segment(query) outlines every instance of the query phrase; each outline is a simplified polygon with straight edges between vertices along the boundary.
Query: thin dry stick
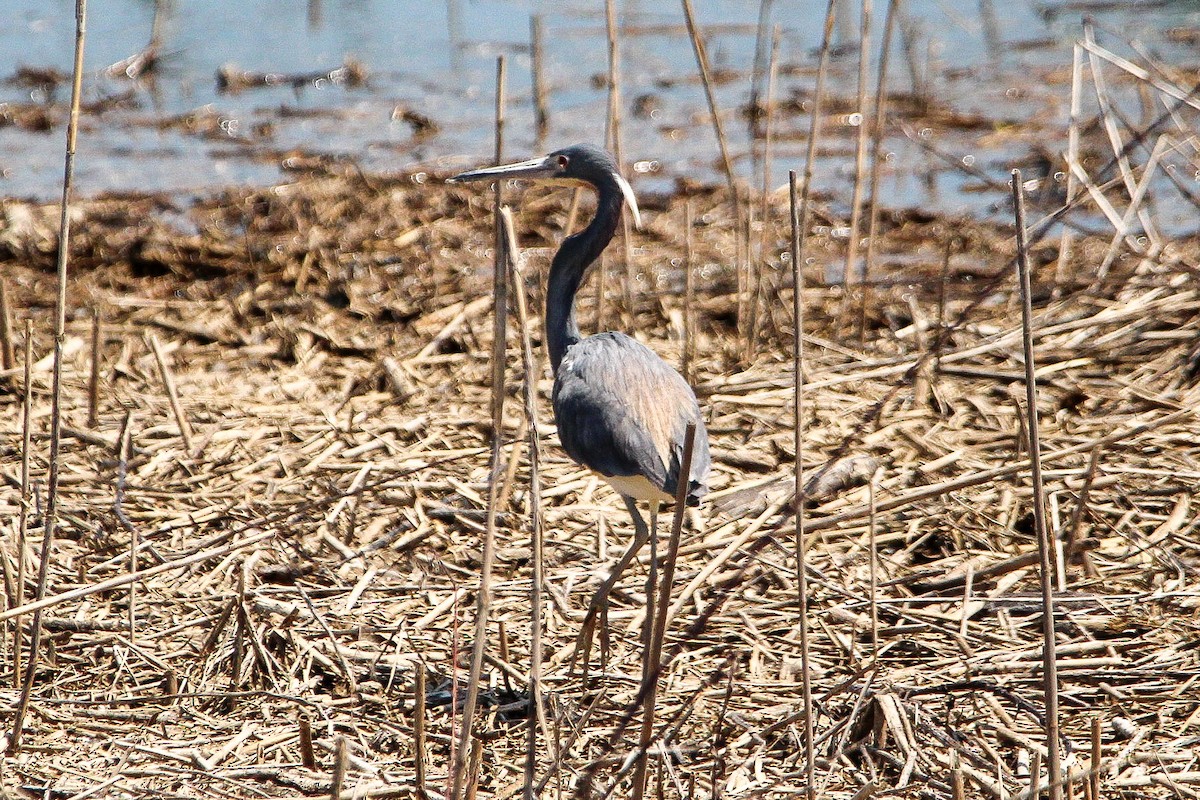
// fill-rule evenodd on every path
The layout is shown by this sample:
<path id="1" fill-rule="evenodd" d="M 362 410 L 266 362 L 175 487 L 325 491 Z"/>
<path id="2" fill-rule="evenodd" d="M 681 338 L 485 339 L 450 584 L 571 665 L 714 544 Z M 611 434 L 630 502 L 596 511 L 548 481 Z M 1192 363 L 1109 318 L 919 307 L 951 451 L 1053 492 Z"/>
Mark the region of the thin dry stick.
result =
<path id="1" fill-rule="evenodd" d="M 686 505 L 688 482 L 683 476 L 690 475 L 696 429 L 695 423 L 689 423 L 685 430 L 684 445 L 678 475 L 673 522 L 659 590 L 659 600 L 654 618 L 650 641 L 645 658 L 649 666 L 640 692 L 643 696 L 643 721 L 639 740 L 638 757 L 633 780 L 633 800 L 640 800 L 644 795 L 649 746 L 652 740 L 658 685 L 662 670 L 662 652 Z"/>
<path id="2" fill-rule="evenodd" d="M 494 314 L 492 361 L 492 397 L 491 402 L 492 438 L 488 504 L 480 578 L 476 599 L 476 621 L 467 696 L 463 705 L 461 729 L 454 765 L 451 800 L 463 797 L 464 779 L 468 778 L 465 760 L 472 738 L 472 728 L 481 682 L 486 645 L 487 622 L 490 613 L 492 589 L 491 583 L 495 554 L 495 536 L 497 525 L 498 502 L 504 469 L 503 450 L 503 421 L 505 390 L 507 311 L 507 261 L 503 252 L 504 240 L 500 182 L 496 181 L 494 202 L 495 254 L 493 282 Z M 502 163 L 506 74 L 505 56 L 497 58 L 495 162 Z"/>
<path id="3" fill-rule="evenodd" d="M 713 89 L 705 46 L 696 26 L 691 0 L 682 0 L 687 28 L 701 76 L 721 155 L 723 167 L 731 194 L 731 200 L 734 204 L 735 219 L 741 214 L 736 201 L 737 193 L 736 182 L 723 125 Z"/>
<path id="4" fill-rule="evenodd" d="M 93 309 L 91 364 L 88 387 L 88 409 L 87 424 L 89 428 L 95 428 L 98 422 L 99 389 L 100 366 L 102 350 L 102 318 L 98 307 Z"/>
<path id="5" fill-rule="evenodd" d="M 24 604 L 25 575 L 27 556 L 27 539 L 29 515 L 32 507 L 32 488 L 30 476 L 32 421 L 32 321 L 26 318 L 24 328 L 24 345 L 22 423 L 22 449 L 20 473 L 21 493 L 21 509 L 19 515 L 16 552 L 18 561 L 14 602 L 17 608 Z M 21 631 L 21 621 L 18 615 L 14 620 L 13 661 L 13 684 L 15 689 L 21 685 L 21 660 L 23 637 Z"/>
<path id="6" fill-rule="evenodd" d="M 860 32 L 859 65 L 856 109 L 858 109 L 859 122 L 856 139 L 855 169 L 847 252 L 843 280 L 845 287 L 843 298 L 849 297 L 849 286 L 853 283 L 859 246 L 859 234 L 861 223 L 862 200 L 866 181 L 865 170 L 866 164 L 868 121 L 866 114 L 867 91 L 869 78 L 870 54 L 870 35 L 872 8 L 872 0 L 862 0 Z M 843 303 L 843 311 L 848 307 Z"/>
<path id="7" fill-rule="evenodd" d="M 1034 520 L 1040 559 L 1040 578 L 1043 608 L 1043 685 L 1045 701 L 1047 760 L 1050 800 L 1059 800 L 1062 795 L 1062 768 L 1059 752 L 1058 689 L 1055 644 L 1053 577 L 1056 573 L 1053 562 L 1054 551 L 1045 520 L 1045 499 L 1041 466 L 1032 324 L 1032 301 L 1026 237 L 1024 199 L 1020 170 L 1012 171 L 1012 191 L 1015 208 L 1018 273 L 1022 303 L 1022 323 L 1029 444 L 1033 490 Z"/>
<path id="8" fill-rule="evenodd" d="M 7 282 L 0 278 L 0 366 L 4 371 L 15 369 L 15 349 L 12 334 L 12 319 L 7 286 Z"/>
<path id="9" fill-rule="evenodd" d="M 862 269 L 861 290 L 859 294 L 858 334 L 860 341 L 865 337 L 866 313 L 871 288 L 870 277 L 875 258 L 878 235 L 879 211 L 879 189 L 886 107 L 886 84 L 892 36 L 902 0 L 891 0 L 886 16 L 875 90 L 875 102 L 872 117 L 872 162 L 870 180 L 870 196 L 867 250 Z"/>
<path id="10" fill-rule="evenodd" d="M 537 732 L 538 724 L 545 724 L 541 688 L 543 623 L 542 612 L 542 590 L 544 578 L 543 535 L 541 516 L 540 447 L 538 438 L 537 377 L 529 328 L 529 318 L 523 273 L 520 266 L 514 225 L 510 210 L 505 207 L 502 211 L 505 240 L 505 253 L 511 273 L 519 329 L 521 333 L 522 359 L 524 374 L 524 408 L 529 439 L 528 443 L 530 478 L 528 503 L 530 518 L 532 557 L 532 571 L 530 593 L 530 659 L 527 743 L 524 796 L 529 800 L 536 798 Z"/>
<path id="11" fill-rule="evenodd" d="M 543 18 L 539 13 L 530 17 L 531 67 L 532 93 L 534 103 L 537 149 L 540 150 L 548 132 L 549 120 L 547 94 L 543 68 L 544 54 L 543 50 L 544 30 Z"/>
<path id="12" fill-rule="evenodd" d="M 86 0 L 76 0 L 76 29 L 71 106 L 67 134 L 60 216 L 57 264 L 57 292 L 55 316 L 49 468 L 45 520 L 36 592 L 39 601 L 45 598 L 52 547 L 57 522 L 62 422 L 61 400 L 63 351 L 65 338 L 67 273 L 69 248 L 70 219 L 69 210 L 72 187 L 80 104 L 84 46 L 86 35 Z M 40 646 L 42 613 L 39 609 L 34 614 L 31 624 L 31 643 L 19 700 L 13 719 L 13 725 L 7 751 L 12 756 L 19 751 L 23 724 L 32 692 Z"/>
<path id="13" fill-rule="evenodd" d="M 167 364 L 159 342 L 153 333 L 145 333 L 145 339 L 153 353 L 160 375 L 167 393 L 170 406 L 179 428 L 184 447 L 189 454 L 192 450 L 192 430 L 180 402 L 174 378 Z"/>

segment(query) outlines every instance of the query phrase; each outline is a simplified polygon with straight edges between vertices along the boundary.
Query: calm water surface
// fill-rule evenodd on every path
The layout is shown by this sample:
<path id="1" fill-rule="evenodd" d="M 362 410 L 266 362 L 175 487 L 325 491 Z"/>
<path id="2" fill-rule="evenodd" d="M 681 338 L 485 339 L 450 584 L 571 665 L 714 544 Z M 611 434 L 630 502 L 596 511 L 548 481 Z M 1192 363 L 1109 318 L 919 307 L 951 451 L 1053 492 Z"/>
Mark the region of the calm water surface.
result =
<path id="1" fill-rule="evenodd" d="M 153 81 L 107 76 L 104 68 L 140 50 L 148 42 L 156 10 L 153 0 L 89 0 L 85 100 L 123 98 L 120 108 L 84 115 L 75 174 L 80 192 L 163 190 L 185 194 L 229 184 L 267 184 L 287 179 L 281 165 L 293 150 L 351 160 L 367 170 L 453 169 L 490 160 L 496 56 L 508 56 L 508 153 L 514 158 L 578 140 L 602 140 L 605 121 L 607 56 L 602 2 L 355 0 L 172 0 L 165 9 L 161 67 Z M 988 122 L 968 129 L 935 125 L 912 133 L 941 152 L 1003 182 L 1013 161 L 1026 160 L 1044 137 L 1049 152 L 1060 152 L 1065 140 L 1071 45 L 1080 35 L 1084 13 L 1175 67 L 1194 67 L 1198 51 L 1179 31 L 1200 30 L 1200 2 L 963 2 L 908 0 L 905 23 L 907 48 L 897 45 L 890 72 L 892 89 L 910 92 L 916 80 L 939 105 Z M 625 156 L 640 169 L 635 178 L 641 190 L 665 188 L 680 176 L 716 181 L 718 152 L 679 3 L 620 1 Z M 0 102 L 66 102 L 69 86 L 54 94 L 9 80 L 21 66 L 70 71 L 75 5 L 69 0 L 4 0 L 0 16 Z M 754 182 L 748 129 L 738 109 L 747 102 L 760 3 L 747 0 L 695 0 L 713 67 L 730 78 L 716 88 L 738 174 Z M 976 192 L 982 181 L 951 167 L 898 131 L 888 139 L 887 204 L 984 214 L 993 198 Z M 55 198 L 61 178 L 63 127 L 44 133 L 0 126 L 0 194 Z M 812 92 L 824 2 L 775 2 L 770 18 L 782 28 L 780 98 L 802 101 Z M 316 74 L 338 67 L 349 58 L 364 65 L 368 81 L 357 88 L 320 80 L 233 93 L 218 91 L 216 72 L 227 64 L 258 72 Z M 837 203 L 847 202 L 853 143 L 853 109 L 840 102 L 829 119 L 817 179 Z M 530 19 L 537 14 L 545 20 L 545 69 L 550 91 L 550 131 L 544 144 L 535 136 L 530 87 Z M 834 40 L 845 47 L 830 71 L 833 96 L 849 101 L 855 94 L 858 3 L 845 2 Z M 791 113 L 780 117 L 775 182 L 802 164 L 807 114 Z M 438 132 L 420 137 L 397 111 L 406 109 L 434 120 Z M 216 127 L 202 134 L 170 122 L 191 113 Z M 878 40 L 886 0 L 875 0 Z"/>

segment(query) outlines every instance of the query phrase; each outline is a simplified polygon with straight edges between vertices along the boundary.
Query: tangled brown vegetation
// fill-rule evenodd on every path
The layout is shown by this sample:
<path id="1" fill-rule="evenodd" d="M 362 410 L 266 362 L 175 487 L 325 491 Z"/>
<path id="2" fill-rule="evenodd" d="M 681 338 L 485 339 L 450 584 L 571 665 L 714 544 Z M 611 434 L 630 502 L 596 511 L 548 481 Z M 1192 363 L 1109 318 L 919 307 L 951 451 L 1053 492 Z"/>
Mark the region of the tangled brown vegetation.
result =
<path id="1" fill-rule="evenodd" d="M 78 205 L 73 231 L 59 537 L 49 567 L 48 609 L 47 638 L 20 753 L 3 760 L 5 794 L 62 797 L 328 797 L 339 740 L 346 751 L 343 797 L 415 795 L 419 761 L 431 795 L 444 792 L 472 627 L 488 475 L 491 216 L 476 197 L 426 176 L 316 175 L 265 190 L 231 191 L 184 206 L 160 197 L 101 197 Z M 874 459 L 877 515 L 869 515 L 868 486 L 840 486 L 808 508 L 817 777 L 825 797 L 948 797 L 959 779 L 973 796 L 1008 797 L 1028 786 L 1029 756 L 1041 748 L 1039 606 L 1020 395 L 1022 361 L 1010 232 L 993 224 L 896 214 L 885 217 L 880 274 L 858 326 L 858 296 L 824 280 L 844 256 L 832 211 L 809 240 L 806 472 L 852 457 Z M 1050 520 L 1061 549 L 1058 627 L 1063 729 L 1073 773 L 1097 772 L 1104 796 L 1192 796 L 1198 791 L 1200 582 L 1197 332 L 1200 322 L 1196 241 L 1178 240 L 1156 258 L 1123 257 L 1099 283 L 1086 270 L 1107 252 L 1108 236 L 1080 237 L 1069 265 L 1056 265 L 1057 242 L 1036 247 L 1038 372 Z M 777 196 L 762 272 L 739 276 L 736 238 L 722 191 L 691 188 L 645 201 L 649 226 L 634 241 L 636 309 L 625 308 L 618 269 L 606 280 L 608 325 L 633 330 L 671 360 L 681 353 L 685 202 L 696 207 L 694 381 L 709 416 L 715 463 L 713 500 L 680 553 L 652 764 L 659 797 L 792 797 L 804 783 L 796 579 L 788 487 L 793 476 L 790 283 L 783 265 L 785 200 Z M 608 620 L 608 659 L 583 678 L 567 670 L 582 608 L 628 530 L 618 498 L 559 451 L 544 409 L 540 426 L 547 577 L 544 747 L 536 773 L 551 790 L 622 793 L 642 652 L 637 633 L 645 564 L 627 574 Z M 509 345 L 506 474 L 481 732 L 480 794 L 510 797 L 522 787 L 530 572 L 528 479 L 518 393 L 521 365 L 515 332 Z M 34 497 L 25 552 L 20 555 L 21 365 L 4 371 L 0 423 L 5 587 L 14 606 L 18 574 L 34 576 L 44 490 L 56 209 L 6 201 L 0 255 L 16 323 L 33 320 Z M 566 221 L 566 195 L 526 191 L 519 220 L 536 308 L 548 254 Z M 101 316 L 98 423 L 87 425 L 91 311 Z M 189 431 L 174 416 L 149 339 L 160 343 Z M 878 538 L 877 625 L 871 621 L 869 528 Z M 29 616 L 3 637 L 5 687 Z M 422 748 L 413 731 L 416 675 L 427 681 Z M 737 287 L 760 287 L 750 341 Z M 133 566 L 157 572 L 135 583 L 92 590 Z M 1094 720 L 1100 725 L 1098 766 L 1089 745 Z"/>

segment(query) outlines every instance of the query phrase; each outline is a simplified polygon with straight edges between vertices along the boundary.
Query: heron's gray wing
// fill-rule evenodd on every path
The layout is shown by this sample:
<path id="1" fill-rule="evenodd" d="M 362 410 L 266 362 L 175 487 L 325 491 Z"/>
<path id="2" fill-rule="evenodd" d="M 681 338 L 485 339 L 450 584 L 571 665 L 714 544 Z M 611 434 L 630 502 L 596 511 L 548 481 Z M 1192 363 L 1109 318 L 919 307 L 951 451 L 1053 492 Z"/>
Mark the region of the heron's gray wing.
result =
<path id="1" fill-rule="evenodd" d="M 675 491 L 687 423 L 698 426 L 689 485 L 689 500 L 694 503 L 707 490 L 706 480 L 710 462 L 707 436 L 695 395 L 679 374 L 651 350 L 624 334 L 607 333 L 585 338 L 568 349 L 555 378 L 554 409 L 562 446 L 574 460 L 606 476 L 643 476 L 672 496 Z"/>

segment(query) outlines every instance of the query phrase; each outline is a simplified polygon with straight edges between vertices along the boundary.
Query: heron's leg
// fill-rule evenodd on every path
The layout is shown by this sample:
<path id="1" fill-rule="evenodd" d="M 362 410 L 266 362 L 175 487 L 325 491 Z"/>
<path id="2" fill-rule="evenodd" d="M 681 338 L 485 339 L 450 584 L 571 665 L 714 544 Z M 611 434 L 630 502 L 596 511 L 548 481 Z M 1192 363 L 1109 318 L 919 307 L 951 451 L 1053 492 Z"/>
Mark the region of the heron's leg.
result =
<path id="1" fill-rule="evenodd" d="M 650 531 L 641 515 L 633 498 L 622 495 L 635 527 L 635 535 L 627 550 L 611 571 L 607 578 L 592 597 L 581 628 L 571 662 L 570 671 L 574 672 L 576 661 L 582 653 L 585 667 L 589 656 L 598 613 L 606 606 L 609 594 L 627 567 L 650 538 Z"/>
<path id="2" fill-rule="evenodd" d="M 659 501 L 653 500 L 649 502 L 649 533 L 650 555 L 646 583 L 646 594 L 645 611 L 642 629 L 642 642 L 644 651 L 649 653 L 655 615 L 657 599 L 658 567 L 657 569 L 658 551 L 657 519 L 659 506 Z M 643 660 L 643 680 L 649 664 L 649 660 Z"/>

